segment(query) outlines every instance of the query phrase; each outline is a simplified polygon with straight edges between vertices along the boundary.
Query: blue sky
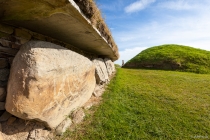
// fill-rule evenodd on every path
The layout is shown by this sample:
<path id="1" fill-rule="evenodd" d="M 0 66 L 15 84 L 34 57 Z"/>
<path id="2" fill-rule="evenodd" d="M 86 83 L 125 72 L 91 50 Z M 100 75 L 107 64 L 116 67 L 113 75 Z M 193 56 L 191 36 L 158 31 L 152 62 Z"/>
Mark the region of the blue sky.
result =
<path id="1" fill-rule="evenodd" d="M 143 50 L 150 47 L 165 44 L 177 44 L 190 46 L 207 50 L 210 50 L 210 0 L 113 0 L 96 0 L 97 5 L 101 10 L 107 24 L 111 31 L 115 41 L 118 46 L 121 57 L 115 63 L 121 64 L 122 60 L 127 61 L 136 55 Z"/>

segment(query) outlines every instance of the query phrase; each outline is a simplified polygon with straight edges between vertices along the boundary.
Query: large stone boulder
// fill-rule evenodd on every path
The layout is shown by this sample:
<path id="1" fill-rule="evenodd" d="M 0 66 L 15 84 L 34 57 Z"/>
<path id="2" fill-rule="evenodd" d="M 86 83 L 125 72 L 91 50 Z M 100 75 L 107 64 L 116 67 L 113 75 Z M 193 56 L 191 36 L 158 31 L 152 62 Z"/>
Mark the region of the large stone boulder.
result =
<path id="1" fill-rule="evenodd" d="M 73 110 L 83 105 L 90 98 L 93 91 L 96 83 L 95 78 L 95 67 L 91 61 L 88 58 L 57 45 L 51 43 L 39 41 L 31 41 L 22 46 L 20 50 L 13 60 L 13 62 L 8 83 L 8 92 L 6 100 L 6 110 L 12 114 L 20 118 L 25 119 L 34 119 L 45 123 L 47 127 L 53 129 L 57 127 Z"/>
<path id="2" fill-rule="evenodd" d="M 109 81 L 109 78 L 106 66 L 103 59 L 101 58 L 97 58 L 93 60 L 93 62 L 96 68 L 96 73 L 95 71 L 96 75 L 95 73 L 96 79 L 97 84 L 107 83 L 105 82 Z"/>
<path id="3" fill-rule="evenodd" d="M 106 65 L 109 76 L 111 76 L 114 71 L 115 71 L 115 67 L 113 62 L 108 58 L 105 58 L 104 61 Z"/>

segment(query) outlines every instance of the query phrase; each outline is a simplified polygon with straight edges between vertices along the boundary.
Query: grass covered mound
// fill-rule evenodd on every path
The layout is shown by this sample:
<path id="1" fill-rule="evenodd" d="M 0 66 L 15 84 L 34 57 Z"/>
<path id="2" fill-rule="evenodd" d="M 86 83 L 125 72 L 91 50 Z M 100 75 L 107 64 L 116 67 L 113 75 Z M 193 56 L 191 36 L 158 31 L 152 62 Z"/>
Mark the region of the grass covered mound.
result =
<path id="1" fill-rule="evenodd" d="M 210 51 L 207 51 L 190 47 L 186 46 L 179 45 L 175 45 L 171 44 L 172 45 L 164 45 L 152 47 L 147 49 L 143 51 L 133 58 L 126 63 L 123 67 L 130 68 L 144 68 L 151 69 L 170 70 L 174 70 L 191 72 L 200 73 L 210 73 Z"/>

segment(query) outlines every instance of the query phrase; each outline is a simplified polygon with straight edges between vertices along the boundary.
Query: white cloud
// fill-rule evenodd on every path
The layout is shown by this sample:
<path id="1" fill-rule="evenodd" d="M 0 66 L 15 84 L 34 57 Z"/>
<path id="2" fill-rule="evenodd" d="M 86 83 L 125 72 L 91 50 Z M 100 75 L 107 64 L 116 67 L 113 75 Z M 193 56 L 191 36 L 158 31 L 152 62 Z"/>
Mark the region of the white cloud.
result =
<path id="1" fill-rule="evenodd" d="M 210 0 L 195 1 L 197 0 L 170 0 L 168 1 L 164 1 L 159 3 L 158 6 L 159 8 L 163 8 L 173 10 L 199 10 L 200 8 L 204 6 L 205 8 L 207 4 L 208 6 L 210 2 L 208 1 Z"/>
<path id="2" fill-rule="evenodd" d="M 206 50 L 210 50 L 210 17 L 208 13 L 210 13 L 209 5 L 202 4 L 204 5 L 197 7 L 197 11 L 195 15 L 194 14 L 185 16 L 183 15 L 175 16 L 177 15 L 171 16 L 164 16 L 164 19 L 153 20 L 153 21 L 146 24 L 139 25 L 139 22 L 135 25 L 133 24 L 127 31 L 123 31 L 115 33 L 115 37 L 118 45 L 121 49 L 120 54 L 121 56 L 119 60 L 115 62 L 121 65 L 123 60 L 128 61 L 143 50 L 150 47 L 165 44 L 177 44 L 189 46 Z"/>
<path id="3" fill-rule="evenodd" d="M 164 8 L 174 10 L 189 10 L 195 8 L 194 5 L 191 5 L 187 2 L 189 1 L 183 0 L 178 0 L 174 1 L 169 1 L 163 2 L 158 5 L 160 8 Z"/>
<path id="4" fill-rule="evenodd" d="M 126 7 L 125 8 L 125 12 L 127 13 L 131 13 L 139 11 L 144 9 L 150 5 L 151 4 L 155 2 L 157 0 L 141 0 L 137 1 L 131 4 Z"/>

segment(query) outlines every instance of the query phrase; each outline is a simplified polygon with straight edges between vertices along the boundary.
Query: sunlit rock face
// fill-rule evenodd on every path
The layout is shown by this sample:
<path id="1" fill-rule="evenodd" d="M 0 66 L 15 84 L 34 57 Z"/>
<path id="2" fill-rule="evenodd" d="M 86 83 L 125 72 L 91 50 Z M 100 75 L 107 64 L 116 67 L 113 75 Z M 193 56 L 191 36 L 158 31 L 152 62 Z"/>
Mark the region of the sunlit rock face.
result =
<path id="1" fill-rule="evenodd" d="M 6 108 L 7 111 L 16 116 L 23 119 L 34 119 L 45 123 L 47 127 L 53 129 L 57 126 L 75 109 L 82 106 L 90 98 L 93 91 L 96 83 L 95 76 L 95 67 L 91 61 L 87 58 L 81 55 L 60 46 L 51 43 L 40 41 L 30 41 L 21 47 L 20 51 L 18 52 L 13 61 L 10 74 L 7 91 Z"/>

